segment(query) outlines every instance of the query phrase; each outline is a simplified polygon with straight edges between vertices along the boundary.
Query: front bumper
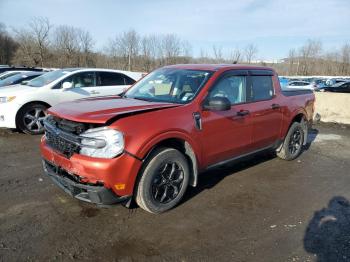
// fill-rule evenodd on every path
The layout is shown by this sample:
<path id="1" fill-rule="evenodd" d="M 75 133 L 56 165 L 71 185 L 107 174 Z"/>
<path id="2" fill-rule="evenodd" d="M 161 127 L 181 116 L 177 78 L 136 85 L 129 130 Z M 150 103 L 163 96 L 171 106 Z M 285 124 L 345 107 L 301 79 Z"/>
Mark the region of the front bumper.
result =
<path id="1" fill-rule="evenodd" d="M 49 176 L 53 181 L 57 185 L 67 193 L 72 196 L 80 200 L 100 205 L 109 205 L 128 201 L 132 196 L 125 196 L 119 197 L 110 190 L 106 188 L 101 184 L 97 185 L 88 185 L 80 183 L 74 180 L 74 176 L 70 175 L 67 171 L 45 160 L 43 160 L 43 167 L 45 174 Z"/>
<path id="2" fill-rule="evenodd" d="M 42 158 L 50 164 L 63 170 L 69 175 L 74 178 L 78 178 L 79 184 L 92 185 L 103 185 L 103 187 L 109 190 L 119 197 L 124 196 L 129 196 L 133 194 L 134 186 L 137 175 L 143 162 L 130 155 L 125 153 L 113 159 L 103 159 L 90 157 L 78 154 L 74 154 L 69 158 L 56 151 L 46 144 L 45 135 L 41 141 L 41 146 L 40 146 Z M 55 173 L 53 177 L 58 177 Z"/>
<path id="3" fill-rule="evenodd" d="M 0 127 L 3 128 L 16 128 L 16 115 L 20 107 L 20 106 L 16 104 L 12 101 L 12 102 L 1 104 L 0 105 Z"/>

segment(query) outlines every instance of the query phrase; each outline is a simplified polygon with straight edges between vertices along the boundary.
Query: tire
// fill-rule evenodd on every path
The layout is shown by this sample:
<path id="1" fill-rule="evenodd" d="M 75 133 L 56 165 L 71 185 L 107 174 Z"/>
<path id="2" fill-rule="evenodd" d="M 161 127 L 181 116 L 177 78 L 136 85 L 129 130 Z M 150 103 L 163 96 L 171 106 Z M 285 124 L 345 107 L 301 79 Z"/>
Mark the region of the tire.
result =
<path id="1" fill-rule="evenodd" d="M 277 156 L 280 158 L 288 161 L 293 160 L 299 156 L 301 154 L 303 146 L 304 140 L 304 132 L 302 124 L 298 122 L 294 122 L 289 129 L 280 150 L 278 151 L 277 152 Z"/>
<path id="2" fill-rule="evenodd" d="M 172 148 L 159 148 L 152 153 L 146 162 L 141 174 L 139 181 L 136 188 L 136 203 L 143 209 L 151 213 L 156 214 L 169 210 L 178 204 L 181 200 L 187 188 L 189 181 L 189 167 L 186 157 L 179 151 Z"/>
<path id="3" fill-rule="evenodd" d="M 27 134 L 34 135 L 42 134 L 44 131 L 44 127 L 42 121 L 45 118 L 46 114 L 47 107 L 43 104 L 33 103 L 34 104 L 29 104 L 22 107 L 19 111 L 16 118 L 16 124 L 18 129 L 23 132 Z"/>

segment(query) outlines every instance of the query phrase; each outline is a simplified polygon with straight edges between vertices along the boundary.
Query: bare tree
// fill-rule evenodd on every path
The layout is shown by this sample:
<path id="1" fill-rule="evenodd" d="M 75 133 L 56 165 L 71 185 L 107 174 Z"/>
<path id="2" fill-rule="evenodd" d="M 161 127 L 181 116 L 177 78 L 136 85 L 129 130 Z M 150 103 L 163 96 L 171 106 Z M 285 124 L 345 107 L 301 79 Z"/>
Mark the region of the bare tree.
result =
<path id="1" fill-rule="evenodd" d="M 243 56 L 243 55 L 240 49 L 236 48 L 232 51 L 230 59 L 231 61 L 231 63 L 235 64 L 240 62 Z"/>
<path id="2" fill-rule="evenodd" d="M 17 50 L 13 59 L 13 63 L 17 64 L 21 64 L 29 66 L 36 66 L 40 65 L 40 59 L 37 52 L 36 51 L 36 46 L 34 37 L 28 29 L 20 28 L 22 29 L 14 29 L 16 42 L 20 45 L 19 46 Z"/>
<path id="3" fill-rule="evenodd" d="M 252 62 L 256 55 L 257 55 L 258 51 L 257 47 L 253 44 L 249 44 L 245 49 L 245 55 L 246 61 L 249 65 Z"/>
<path id="4" fill-rule="evenodd" d="M 10 64 L 13 58 L 18 47 L 18 45 L 16 41 L 10 36 L 6 29 L 6 27 L 4 24 L 0 23 L 0 64 Z"/>
<path id="5" fill-rule="evenodd" d="M 80 65 L 84 66 L 89 67 L 93 66 L 95 64 L 93 60 L 93 53 L 94 41 L 91 35 L 88 31 L 80 29 L 78 30 L 77 31 L 78 35 L 78 39 L 81 59 Z"/>
<path id="6" fill-rule="evenodd" d="M 114 57 L 121 57 L 123 60 L 123 68 L 129 70 L 133 70 L 134 64 L 139 51 L 140 39 L 140 37 L 136 31 L 132 29 L 121 34 L 116 36 L 112 41 L 111 39 L 109 46 L 109 50 L 113 53 Z"/>
<path id="7" fill-rule="evenodd" d="M 160 41 L 158 36 L 154 35 L 148 35 L 150 36 L 146 36 L 142 37 L 140 44 L 140 45 L 142 64 L 143 65 L 142 70 L 148 72 L 153 69 L 156 65 L 156 60 L 159 56 L 159 43 Z"/>
<path id="8" fill-rule="evenodd" d="M 288 61 L 289 64 L 288 73 L 291 75 L 295 74 L 298 70 L 299 65 L 299 61 L 297 57 L 296 51 L 295 49 L 291 49 L 289 52 Z M 295 67 L 297 67 L 296 71 L 295 68 Z"/>
<path id="9" fill-rule="evenodd" d="M 315 65 L 317 61 L 317 59 L 321 53 L 322 49 L 322 45 L 320 41 L 312 40 L 308 40 L 308 41 L 305 45 L 300 48 L 300 65 L 297 74 L 306 75 L 310 74 L 310 73 L 312 69 Z"/>
<path id="10" fill-rule="evenodd" d="M 61 66 L 65 65 L 66 66 L 79 66 L 79 60 L 78 55 L 80 51 L 80 48 L 78 35 L 79 29 L 70 26 L 63 25 L 56 27 L 55 34 L 55 43 L 56 53 L 58 53 Z"/>
<path id="11" fill-rule="evenodd" d="M 181 53 L 181 41 L 179 37 L 174 34 L 168 34 L 162 37 L 162 41 L 161 52 L 164 64 L 174 64 L 176 61 L 176 57 L 178 57 Z"/>
<path id="12" fill-rule="evenodd" d="M 214 45 L 213 44 L 212 50 L 213 48 L 214 59 L 215 59 L 217 63 L 221 63 L 223 61 L 223 57 L 222 48 L 220 45 L 219 47 Z"/>
<path id="13" fill-rule="evenodd" d="M 350 44 L 344 44 L 341 48 L 340 52 L 341 62 L 342 65 L 340 70 L 340 74 L 346 75 L 350 74 Z"/>
<path id="14" fill-rule="evenodd" d="M 43 67 L 46 61 L 50 43 L 50 31 L 52 27 L 52 26 L 49 21 L 48 18 L 40 17 L 35 17 L 29 22 L 30 31 L 32 34 L 39 57 L 40 61 L 40 66 Z"/>

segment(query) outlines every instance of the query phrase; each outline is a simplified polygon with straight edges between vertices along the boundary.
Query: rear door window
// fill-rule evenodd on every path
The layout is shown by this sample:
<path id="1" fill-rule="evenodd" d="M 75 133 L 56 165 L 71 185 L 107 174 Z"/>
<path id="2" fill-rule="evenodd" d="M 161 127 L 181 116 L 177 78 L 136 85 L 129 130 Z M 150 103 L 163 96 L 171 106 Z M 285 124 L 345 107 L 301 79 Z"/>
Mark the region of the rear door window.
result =
<path id="1" fill-rule="evenodd" d="M 272 78 L 271 76 L 254 76 L 254 75 L 250 77 L 251 81 L 251 84 L 250 97 L 252 101 L 259 101 L 272 99 L 274 95 L 274 91 L 273 87 Z"/>
<path id="2" fill-rule="evenodd" d="M 128 84 L 123 74 L 116 73 L 110 72 L 98 72 L 98 81 L 100 86 L 109 86 L 122 85 L 126 85 Z"/>

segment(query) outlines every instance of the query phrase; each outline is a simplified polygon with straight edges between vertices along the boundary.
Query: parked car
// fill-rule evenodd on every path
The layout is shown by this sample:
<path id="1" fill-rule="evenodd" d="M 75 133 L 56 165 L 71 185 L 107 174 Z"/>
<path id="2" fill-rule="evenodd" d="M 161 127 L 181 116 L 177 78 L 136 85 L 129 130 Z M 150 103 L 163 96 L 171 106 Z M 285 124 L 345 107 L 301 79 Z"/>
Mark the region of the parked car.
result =
<path id="1" fill-rule="evenodd" d="M 0 89 L 0 127 L 13 128 L 17 128 L 28 134 L 41 134 L 44 130 L 42 121 L 46 114 L 46 109 L 63 101 L 70 101 L 76 99 L 99 96 L 114 95 L 119 94 L 142 77 L 142 73 L 103 69 L 88 69 L 70 68 L 48 72 L 28 82 L 25 86 L 21 85 L 13 87 L 8 87 Z"/>
<path id="2" fill-rule="evenodd" d="M 19 84 L 25 85 L 27 82 L 43 74 L 45 72 L 34 72 L 28 71 L 26 72 L 21 72 L 10 76 L 2 80 L 0 80 L 0 91 L 3 87 L 10 86 L 11 86 Z"/>
<path id="3" fill-rule="evenodd" d="M 305 81 L 291 81 L 291 83 L 290 81 L 286 87 L 287 88 L 298 88 L 309 89 L 314 90 L 314 86 L 310 83 Z"/>
<path id="4" fill-rule="evenodd" d="M 40 72 L 44 70 L 41 68 L 29 67 L 13 66 L 8 66 L 4 65 L 6 66 L 1 66 L 0 69 L 0 74 L 5 72 L 12 71 L 38 71 Z"/>
<path id="5" fill-rule="evenodd" d="M 325 87 L 318 90 L 322 92 L 328 91 L 326 92 L 335 92 L 346 93 L 350 93 L 350 82 L 340 82 L 338 83 L 328 87 Z"/>
<path id="6" fill-rule="evenodd" d="M 7 72 L 0 73 L 0 80 L 2 80 L 8 77 L 12 76 L 16 74 L 20 74 L 19 73 L 24 71 L 5 71 Z"/>
<path id="7" fill-rule="evenodd" d="M 293 160 L 300 154 L 307 139 L 308 125 L 312 122 L 314 105 L 314 93 L 310 90 L 282 91 L 276 72 L 272 68 L 237 65 L 175 65 L 158 69 L 145 77 L 120 96 L 86 99 L 58 104 L 48 110 L 49 114 L 44 123 L 46 132 L 41 141 L 41 152 L 43 159 L 44 171 L 65 191 L 78 199 L 97 204 L 111 204 L 121 202 L 128 206 L 133 198 L 141 208 L 153 213 L 161 213 L 174 207 L 183 197 L 188 186 L 196 186 L 199 178 L 198 173 L 207 169 L 247 155 L 270 149 L 276 150 L 278 157 L 287 160 Z"/>
<path id="8" fill-rule="evenodd" d="M 319 90 L 317 89 L 323 88 L 327 86 L 326 84 L 326 80 L 324 79 L 315 79 L 311 82 L 311 86 L 312 85 L 314 90 Z"/>

